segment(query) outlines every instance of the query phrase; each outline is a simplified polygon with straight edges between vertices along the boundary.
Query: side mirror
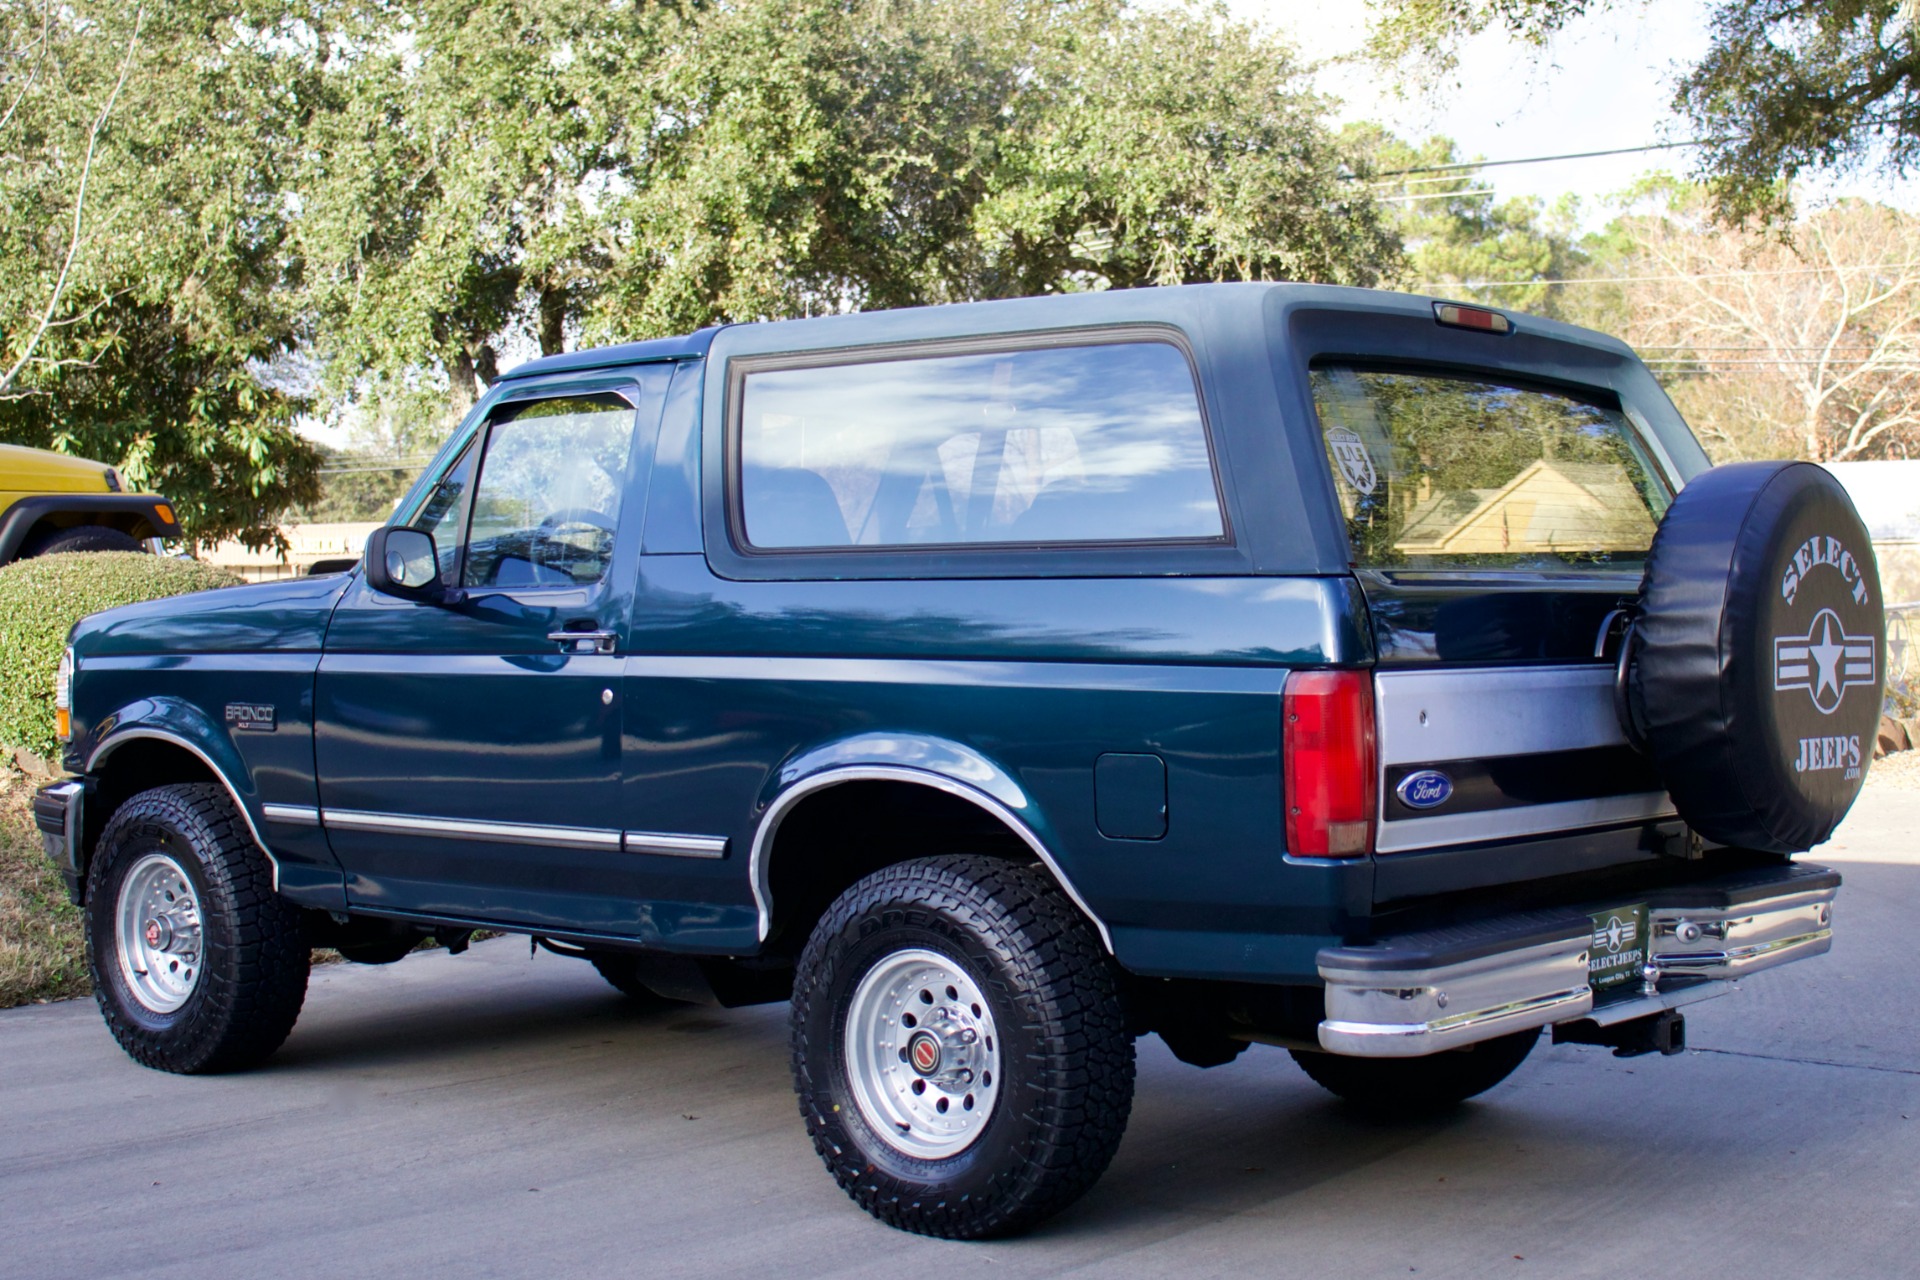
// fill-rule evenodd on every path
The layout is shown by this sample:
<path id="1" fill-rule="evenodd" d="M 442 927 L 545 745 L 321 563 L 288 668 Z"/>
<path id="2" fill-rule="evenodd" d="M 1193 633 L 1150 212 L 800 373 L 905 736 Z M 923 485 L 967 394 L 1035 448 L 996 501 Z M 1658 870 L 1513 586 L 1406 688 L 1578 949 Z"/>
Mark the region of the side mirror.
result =
<path id="1" fill-rule="evenodd" d="M 446 594 L 441 577 L 436 545 L 430 533 L 410 528 L 384 527 L 372 532 L 368 538 L 365 555 L 367 584 L 374 590 L 399 598 L 430 603 L 442 602 Z"/>

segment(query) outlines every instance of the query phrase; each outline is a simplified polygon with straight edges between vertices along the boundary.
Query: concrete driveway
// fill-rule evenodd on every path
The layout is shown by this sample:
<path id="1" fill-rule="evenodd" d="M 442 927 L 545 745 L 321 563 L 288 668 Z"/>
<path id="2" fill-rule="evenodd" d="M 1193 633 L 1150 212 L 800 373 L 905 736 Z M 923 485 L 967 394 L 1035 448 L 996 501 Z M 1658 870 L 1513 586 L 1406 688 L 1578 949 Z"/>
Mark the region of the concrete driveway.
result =
<path id="1" fill-rule="evenodd" d="M 1132 1124 L 1115 1164 L 1088 1198 L 1036 1235 L 972 1246 L 912 1238 L 875 1225 L 836 1190 L 805 1139 L 786 1077 L 785 1008 L 634 1014 L 587 966 L 497 939 L 456 958 L 430 952 L 382 970 L 342 965 L 317 971 L 301 1025 L 268 1069 L 229 1078 L 181 1079 L 141 1069 L 117 1051 L 89 1001 L 0 1012 L 0 1277 L 294 1277 L 859 1275 L 1392 1276 L 1920 1276 L 1920 965 L 1920 794 L 1872 788 L 1826 856 L 1846 871 L 1835 950 L 1693 1010 L 1687 1056 L 1617 1061 L 1602 1049 L 1543 1047 L 1509 1083 L 1443 1122 L 1389 1127 L 1353 1118 L 1271 1048 L 1209 1072 L 1183 1066 L 1148 1038 Z"/>

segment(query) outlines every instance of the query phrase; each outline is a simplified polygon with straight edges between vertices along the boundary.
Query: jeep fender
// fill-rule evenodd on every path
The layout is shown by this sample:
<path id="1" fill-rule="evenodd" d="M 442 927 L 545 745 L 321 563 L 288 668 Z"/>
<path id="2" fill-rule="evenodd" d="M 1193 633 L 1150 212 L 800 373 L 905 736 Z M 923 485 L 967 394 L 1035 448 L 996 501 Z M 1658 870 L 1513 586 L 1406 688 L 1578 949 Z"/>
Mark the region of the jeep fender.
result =
<path id="1" fill-rule="evenodd" d="M 1107 927 L 1072 883 L 1053 854 L 1053 832 L 1037 805 L 1009 772 L 976 750 L 953 741 L 925 735 L 869 733 L 818 746 L 788 760 L 772 775 L 757 802 L 761 815 L 754 832 L 749 861 L 751 885 L 758 914 L 758 933 L 763 942 L 770 936 L 773 916 L 770 864 L 775 837 L 784 817 L 805 797 L 844 782 L 895 781 L 928 787 L 970 802 L 993 816 L 1032 851 L 1065 893 L 1094 926 L 1110 955 L 1114 949 Z"/>

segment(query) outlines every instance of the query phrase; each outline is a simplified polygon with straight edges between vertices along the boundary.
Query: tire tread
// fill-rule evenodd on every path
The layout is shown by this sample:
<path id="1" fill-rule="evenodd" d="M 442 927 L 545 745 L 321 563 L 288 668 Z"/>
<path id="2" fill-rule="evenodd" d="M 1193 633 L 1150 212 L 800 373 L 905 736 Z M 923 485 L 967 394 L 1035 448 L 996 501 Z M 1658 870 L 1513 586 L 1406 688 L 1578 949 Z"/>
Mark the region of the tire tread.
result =
<path id="1" fill-rule="evenodd" d="M 1013 1234 L 1048 1218 L 1085 1193 L 1111 1163 L 1125 1129 L 1133 1096 L 1135 1053 L 1112 964 L 1086 920 L 1039 868 L 986 856 L 958 854 L 918 859 L 889 866 L 853 886 L 827 911 L 801 957 L 794 984 L 792 1066 L 801 1108 L 816 1150 L 844 1191 L 874 1217 L 899 1229 L 946 1238 L 975 1239 Z M 816 1103 L 826 1092 L 813 1077 L 815 1056 L 806 1034 L 811 1001 L 826 997 L 831 965 L 829 946 L 876 906 L 931 909 L 973 933 L 1019 976 L 1020 1003 L 1045 1050 L 1025 1108 L 1034 1134 L 1019 1165 L 995 1176 L 993 1195 L 934 1201 L 867 1163 L 853 1144 L 835 1137 L 835 1124 Z"/>
<path id="2" fill-rule="evenodd" d="M 278 1049 L 291 1032 L 304 1002 L 312 959 L 298 909 L 274 892 L 272 869 L 225 790 L 213 783 L 184 783 L 154 788 L 131 797 L 110 818 L 89 871 L 87 954 L 97 1002 L 111 1033 L 129 1055 L 148 1067 L 183 1074 L 221 1073 L 255 1067 Z M 115 895 L 110 880 L 119 843 L 144 826 L 176 831 L 188 847 L 176 855 L 194 857 L 204 885 L 203 922 L 220 912 L 231 922 L 231 939 L 216 939 L 210 928 L 199 989 L 165 1028 L 147 1026 L 121 1005 L 115 994 L 120 977 L 98 934 L 111 926 Z"/>

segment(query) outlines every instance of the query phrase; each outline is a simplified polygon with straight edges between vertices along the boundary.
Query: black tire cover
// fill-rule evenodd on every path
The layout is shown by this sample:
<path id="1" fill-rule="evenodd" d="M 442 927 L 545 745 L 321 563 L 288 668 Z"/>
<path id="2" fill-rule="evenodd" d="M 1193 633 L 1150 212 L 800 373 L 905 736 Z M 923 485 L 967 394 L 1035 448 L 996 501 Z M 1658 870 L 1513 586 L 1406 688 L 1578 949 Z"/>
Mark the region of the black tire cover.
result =
<path id="1" fill-rule="evenodd" d="M 1683 819 L 1705 838 L 1722 844 L 1783 853 L 1803 851 L 1827 839 L 1851 806 L 1864 781 L 1878 726 L 1884 665 L 1883 601 L 1870 539 L 1845 490 L 1825 468 L 1798 462 L 1752 462 L 1717 467 L 1695 477 L 1676 498 L 1657 531 L 1647 562 L 1628 670 L 1628 705 L 1645 748 Z"/>

